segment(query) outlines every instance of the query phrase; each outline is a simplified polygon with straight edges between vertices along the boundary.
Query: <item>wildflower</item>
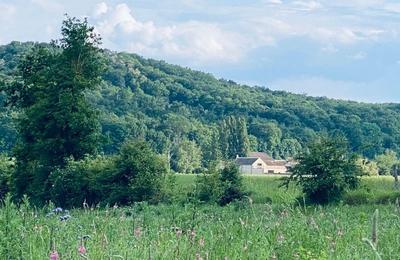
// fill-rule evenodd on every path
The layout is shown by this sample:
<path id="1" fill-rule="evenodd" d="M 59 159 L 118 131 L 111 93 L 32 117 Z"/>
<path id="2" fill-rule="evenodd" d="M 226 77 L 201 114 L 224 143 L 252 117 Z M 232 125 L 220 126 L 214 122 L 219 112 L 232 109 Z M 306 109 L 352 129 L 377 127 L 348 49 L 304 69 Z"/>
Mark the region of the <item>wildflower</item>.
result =
<path id="1" fill-rule="evenodd" d="M 86 249 L 83 245 L 80 245 L 78 249 L 78 253 L 82 255 L 86 254 L 87 250 Z"/>
<path id="2" fill-rule="evenodd" d="M 203 259 L 199 253 L 196 253 L 195 257 L 197 257 L 194 259 L 199 260 L 203 260 Z"/>
<path id="3" fill-rule="evenodd" d="M 284 242 L 285 238 L 282 234 L 279 234 L 277 238 L 277 242 L 280 244 L 282 244 Z"/>
<path id="4" fill-rule="evenodd" d="M 177 229 L 176 232 L 176 236 L 179 237 L 182 235 L 182 230 L 181 229 Z"/>
<path id="5" fill-rule="evenodd" d="M 204 238 L 200 238 L 199 243 L 199 244 L 202 248 L 203 246 L 204 248 L 205 242 Z"/>
<path id="6" fill-rule="evenodd" d="M 196 235 L 196 234 L 195 230 L 191 230 L 190 235 L 190 239 L 193 241 Z"/>
<path id="7" fill-rule="evenodd" d="M 337 235 L 340 237 L 343 236 L 344 233 L 342 229 L 338 229 L 337 231 Z"/>
<path id="8" fill-rule="evenodd" d="M 50 254 L 50 260 L 59 260 L 60 259 L 59 256 L 58 252 L 55 250 L 53 250 Z"/>
<path id="9" fill-rule="evenodd" d="M 60 207 L 58 207 L 52 210 L 54 211 L 52 212 L 56 213 L 60 213 L 64 210 Z"/>
<path id="10" fill-rule="evenodd" d="M 70 218 L 72 217 L 68 214 L 64 215 L 59 217 L 60 221 L 65 221 L 69 219 Z"/>
<path id="11" fill-rule="evenodd" d="M 239 219 L 242 226 L 246 224 L 245 223 L 240 217 Z"/>
<path id="12" fill-rule="evenodd" d="M 139 238 L 141 236 L 142 232 L 141 228 L 139 227 L 138 227 L 134 229 L 134 236 Z"/>
<path id="13" fill-rule="evenodd" d="M 312 216 L 309 221 L 309 225 L 310 224 L 312 228 L 316 229 L 320 228 L 319 227 L 314 218 Z"/>

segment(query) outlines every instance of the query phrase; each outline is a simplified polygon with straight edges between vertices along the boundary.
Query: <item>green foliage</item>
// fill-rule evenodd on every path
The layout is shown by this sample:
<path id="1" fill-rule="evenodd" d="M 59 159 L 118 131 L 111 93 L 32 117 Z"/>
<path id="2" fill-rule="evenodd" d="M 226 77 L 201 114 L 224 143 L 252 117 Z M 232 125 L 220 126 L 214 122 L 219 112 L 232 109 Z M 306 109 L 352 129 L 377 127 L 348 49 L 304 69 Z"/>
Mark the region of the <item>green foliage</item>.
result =
<path id="1" fill-rule="evenodd" d="M 195 195 L 197 199 L 204 202 L 208 202 L 217 203 L 221 206 L 224 206 L 234 201 L 238 201 L 243 199 L 248 193 L 244 191 L 243 180 L 240 174 L 237 166 L 233 163 L 230 163 L 221 170 L 217 170 L 214 168 L 208 173 L 197 177 L 196 182 Z"/>
<path id="2" fill-rule="evenodd" d="M 174 162 L 174 170 L 179 173 L 188 173 L 190 174 L 197 170 L 201 169 L 201 164 L 202 154 L 201 150 L 194 141 L 186 140 L 182 140 L 175 148 L 174 157 L 172 158 Z"/>
<path id="3" fill-rule="evenodd" d="M 50 174 L 49 178 L 52 185 L 50 189 L 50 200 L 58 206 L 68 208 L 77 207 L 81 207 L 85 201 L 89 205 L 95 205 L 102 202 L 105 198 L 104 192 L 99 185 L 99 180 L 103 174 L 106 174 L 113 170 L 114 164 L 114 158 L 109 156 L 88 156 L 80 160 L 69 159 L 65 167 L 56 169 Z"/>
<path id="4" fill-rule="evenodd" d="M 358 158 L 356 162 L 357 164 L 361 169 L 362 175 L 370 176 L 374 176 L 378 175 L 379 171 L 379 169 L 377 163 L 374 161 L 369 160 L 365 158 Z"/>
<path id="5" fill-rule="evenodd" d="M 233 201 L 241 200 L 248 194 L 244 190 L 243 181 L 238 168 L 234 163 L 230 163 L 225 167 L 221 171 L 219 177 L 219 186 L 221 190 L 221 193 L 218 199 L 218 204 L 222 206 L 226 205 Z"/>
<path id="6" fill-rule="evenodd" d="M 247 131 L 246 120 L 243 118 L 237 118 L 233 116 L 228 116 L 230 117 L 225 118 L 220 127 L 220 132 L 219 130 L 220 137 L 219 141 L 221 146 L 222 155 L 223 155 L 225 159 L 230 160 L 235 159 L 237 155 L 242 156 L 247 156 L 249 151 L 250 145 L 249 139 Z"/>
<path id="7" fill-rule="evenodd" d="M 378 168 L 378 171 L 380 175 L 391 175 L 393 166 L 398 163 L 398 160 L 397 155 L 394 151 L 390 150 L 386 150 L 384 154 L 377 155 L 375 158 L 376 163 Z"/>
<path id="8" fill-rule="evenodd" d="M 103 203 L 108 203 L 112 205 L 116 203 L 123 205 L 130 204 L 134 202 L 143 201 L 158 202 L 168 200 L 166 196 L 166 191 L 169 187 L 165 186 L 168 180 L 166 163 L 159 155 L 155 154 L 145 142 L 141 141 L 128 142 L 123 145 L 119 153 L 115 158 L 115 161 L 110 171 L 105 171 L 99 178 L 99 189 L 103 194 Z"/>
<path id="9" fill-rule="evenodd" d="M 9 191 L 10 193 L 10 185 L 11 177 L 13 173 L 15 164 L 15 161 L 11 158 L 5 155 L 1 154 L 0 155 L 0 200 L 2 200 Z"/>
<path id="10" fill-rule="evenodd" d="M 359 181 L 358 176 L 361 175 L 361 171 L 356 162 L 356 157 L 348 152 L 347 144 L 345 139 L 341 137 L 328 138 L 324 137 L 319 140 L 311 144 L 309 148 L 309 152 L 303 154 L 298 158 L 299 162 L 293 169 L 290 177 L 286 182 L 286 186 L 290 181 L 294 181 L 301 186 L 307 200 L 313 203 L 319 203 L 323 204 L 333 202 L 338 202 L 347 191 L 356 188 Z"/>
<path id="11" fill-rule="evenodd" d="M 8 103 L 20 112 L 17 121 L 18 141 L 15 148 L 15 154 L 17 162 L 16 174 L 13 178 L 16 196 L 21 198 L 23 194 L 27 194 L 37 203 L 42 203 L 50 198 L 48 189 L 53 185 L 48 179 L 50 172 L 65 165 L 67 158 L 73 157 L 76 161 L 96 151 L 99 139 L 99 127 L 97 113 L 87 101 L 85 95 L 86 91 L 93 89 L 99 82 L 102 66 L 99 47 L 100 42 L 99 38 L 94 32 L 94 28 L 89 26 L 86 19 L 82 21 L 67 17 L 62 26 L 62 40 L 53 43 L 53 48 L 37 45 L 19 62 L 17 78 L 7 87 L 8 97 Z"/>

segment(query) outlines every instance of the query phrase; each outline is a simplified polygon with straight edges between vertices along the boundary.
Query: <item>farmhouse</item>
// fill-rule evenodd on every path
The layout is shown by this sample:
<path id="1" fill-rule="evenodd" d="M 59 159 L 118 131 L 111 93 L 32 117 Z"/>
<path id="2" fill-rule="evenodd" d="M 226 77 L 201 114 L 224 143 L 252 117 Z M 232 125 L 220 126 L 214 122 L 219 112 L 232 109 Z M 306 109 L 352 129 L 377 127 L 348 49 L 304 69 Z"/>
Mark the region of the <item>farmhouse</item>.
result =
<path id="1" fill-rule="evenodd" d="M 254 153 L 249 153 L 249 157 L 237 157 L 235 161 L 238 166 L 241 173 L 246 174 L 286 174 L 291 166 L 291 163 L 285 160 L 275 160 L 271 157 L 264 153 L 256 152 L 252 152 Z"/>

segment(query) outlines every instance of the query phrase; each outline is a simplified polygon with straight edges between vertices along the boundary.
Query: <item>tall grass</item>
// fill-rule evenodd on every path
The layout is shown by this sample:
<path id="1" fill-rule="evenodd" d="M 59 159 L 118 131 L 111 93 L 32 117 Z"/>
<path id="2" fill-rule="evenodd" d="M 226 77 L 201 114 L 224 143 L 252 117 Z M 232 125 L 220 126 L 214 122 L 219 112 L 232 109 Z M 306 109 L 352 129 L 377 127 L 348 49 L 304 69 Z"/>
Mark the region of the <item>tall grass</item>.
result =
<path id="1" fill-rule="evenodd" d="M 377 208 L 379 212 L 379 222 L 373 229 L 379 236 L 377 249 L 382 259 L 397 259 L 400 254 L 400 236 L 400 217 L 396 204 L 375 205 L 371 204 L 352 206 L 344 204 L 325 207 L 311 207 L 292 203 L 300 193 L 294 186 L 287 190 L 278 188 L 280 182 L 277 178 L 245 178 L 246 187 L 253 192 L 254 204 L 236 202 L 226 206 L 186 204 L 154 205 L 140 203 L 124 208 L 96 208 L 74 209 L 69 212 L 52 212 L 54 205 L 39 209 L 30 206 L 28 201 L 17 207 L 7 198 L 0 209 L 0 259 L 49 259 L 49 254 L 55 249 L 62 259 L 223 259 L 302 259 L 374 259 L 377 255 L 362 239 L 371 237 L 371 217 Z M 183 194 L 193 188 L 194 176 L 178 176 L 179 191 Z M 86 250 L 85 255 L 77 251 L 82 244 Z M 62 221 L 60 217 L 68 214 L 72 217 Z M 367 187 L 378 188 L 366 182 Z"/>

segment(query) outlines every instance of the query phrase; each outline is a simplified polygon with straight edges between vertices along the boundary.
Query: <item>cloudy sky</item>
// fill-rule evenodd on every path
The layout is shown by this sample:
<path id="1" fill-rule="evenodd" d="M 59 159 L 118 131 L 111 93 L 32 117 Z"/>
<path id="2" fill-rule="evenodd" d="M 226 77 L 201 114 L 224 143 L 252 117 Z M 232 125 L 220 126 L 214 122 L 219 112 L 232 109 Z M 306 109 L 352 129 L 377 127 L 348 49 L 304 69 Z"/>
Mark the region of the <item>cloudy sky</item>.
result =
<path id="1" fill-rule="evenodd" d="M 66 1 L 50 0 L 0 0 L 0 44 L 5 44 L 13 40 L 24 41 L 48 41 L 59 37 L 59 30 L 64 13 L 79 17 L 87 17 L 103 38 L 104 47 L 118 51 L 126 51 L 212 73 L 216 76 L 251 85 L 259 85 L 271 88 L 311 95 L 370 102 L 400 102 L 400 1 L 396 0 L 255 0 L 162 0 L 106 0 L 70 0 Z"/>

